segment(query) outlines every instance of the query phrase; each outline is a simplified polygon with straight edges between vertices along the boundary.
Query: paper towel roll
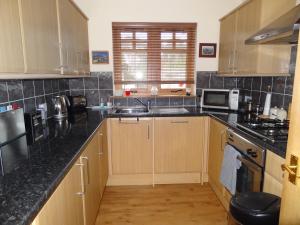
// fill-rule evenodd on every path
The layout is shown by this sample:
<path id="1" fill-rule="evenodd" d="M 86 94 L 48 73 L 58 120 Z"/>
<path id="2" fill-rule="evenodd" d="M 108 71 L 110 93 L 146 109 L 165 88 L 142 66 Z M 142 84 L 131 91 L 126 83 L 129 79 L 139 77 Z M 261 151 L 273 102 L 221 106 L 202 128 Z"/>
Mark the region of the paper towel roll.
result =
<path id="1" fill-rule="evenodd" d="M 264 115 L 268 116 L 270 112 L 271 102 L 271 93 L 267 93 L 264 106 L 263 115 Z"/>

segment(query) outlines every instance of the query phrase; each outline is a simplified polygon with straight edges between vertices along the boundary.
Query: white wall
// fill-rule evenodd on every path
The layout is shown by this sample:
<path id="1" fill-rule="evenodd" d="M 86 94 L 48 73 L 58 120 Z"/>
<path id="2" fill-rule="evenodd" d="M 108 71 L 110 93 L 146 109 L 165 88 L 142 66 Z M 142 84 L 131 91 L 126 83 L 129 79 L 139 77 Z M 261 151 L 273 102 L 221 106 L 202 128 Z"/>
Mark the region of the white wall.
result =
<path id="1" fill-rule="evenodd" d="M 89 18 L 89 33 L 90 51 L 95 50 L 109 50 L 110 54 L 110 65 L 95 65 L 91 64 L 91 71 L 113 71 L 112 48 L 112 36 L 111 23 L 114 22 L 198 22 L 197 35 L 197 47 L 199 42 L 214 42 L 218 43 L 219 37 L 219 19 L 230 11 L 244 0 L 74 0 L 77 4 Z M 198 48 L 196 60 L 196 71 L 217 71 L 218 59 L 198 58 Z"/>

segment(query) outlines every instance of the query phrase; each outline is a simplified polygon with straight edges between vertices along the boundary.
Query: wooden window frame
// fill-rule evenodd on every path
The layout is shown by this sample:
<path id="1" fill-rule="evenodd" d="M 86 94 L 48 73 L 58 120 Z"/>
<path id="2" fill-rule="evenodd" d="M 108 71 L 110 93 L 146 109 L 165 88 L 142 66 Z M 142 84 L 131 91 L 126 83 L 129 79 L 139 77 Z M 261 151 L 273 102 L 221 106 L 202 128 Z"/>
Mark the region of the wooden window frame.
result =
<path id="1" fill-rule="evenodd" d="M 113 32 L 114 71 L 115 77 L 115 90 L 124 90 L 123 86 L 127 84 L 138 84 L 140 83 L 145 84 L 146 88 L 140 88 L 132 89 L 136 95 L 149 95 L 151 92 L 151 86 L 154 85 L 158 88 L 158 95 L 185 95 L 185 89 L 189 87 L 194 94 L 195 61 L 197 23 L 153 23 L 119 22 L 112 22 Z M 147 81 L 122 81 L 122 61 L 121 57 L 122 53 L 127 51 L 138 52 L 143 51 L 147 51 Z M 166 51 L 175 52 L 184 52 L 188 58 L 187 57 L 186 72 L 186 81 L 161 81 L 161 52 L 168 52 Z M 147 49 L 143 49 L 139 50 L 134 48 L 137 42 L 136 38 L 127 41 L 133 44 L 133 49 L 122 49 L 121 44 L 125 42 L 120 39 L 121 31 L 125 31 L 127 30 L 135 35 L 138 32 L 147 32 Z M 158 39 L 163 31 L 172 33 L 172 39 L 165 41 L 166 42 L 172 42 L 172 49 L 162 49 L 161 44 L 164 40 Z M 161 88 L 161 84 L 179 84 L 184 82 L 185 86 L 184 88 L 172 89 Z M 181 31 L 187 33 L 188 37 L 187 39 L 180 40 L 175 37 L 176 33 Z M 176 44 L 182 42 L 188 43 L 186 49 L 176 49 Z M 154 45 L 159 43 L 159 51 L 152 51 L 149 45 Z M 149 32 L 150 29 L 155 29 L 157 30 L 156 34 L 153 31 Z M 141 40 L 140 43 L 145 43 L 145 40 Z M 150 35 L 156 35 L 155 37 Z M 160 54 L 159 56 L 154 54 Z M 152 80 L 154 76 L 155 80 Z"/>

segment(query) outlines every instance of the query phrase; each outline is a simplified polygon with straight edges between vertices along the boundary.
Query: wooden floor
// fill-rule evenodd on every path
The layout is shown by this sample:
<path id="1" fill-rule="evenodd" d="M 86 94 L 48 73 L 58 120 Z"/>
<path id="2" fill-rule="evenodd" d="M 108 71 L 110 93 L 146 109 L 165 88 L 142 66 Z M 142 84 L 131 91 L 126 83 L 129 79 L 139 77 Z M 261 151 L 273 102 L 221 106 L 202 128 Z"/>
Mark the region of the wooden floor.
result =
<path id="1" fill-rule="evenodd" d="M 102 200 L 98 217 L 95 225 L 182 225 L 227 225 L 227 218 L 225 210 L 207 183 L 204 187 L 199 184 L 184 184 L 182 185 L 159 185 L 154 188 L 149 186 L 117 187 L 107 187 Z"/>

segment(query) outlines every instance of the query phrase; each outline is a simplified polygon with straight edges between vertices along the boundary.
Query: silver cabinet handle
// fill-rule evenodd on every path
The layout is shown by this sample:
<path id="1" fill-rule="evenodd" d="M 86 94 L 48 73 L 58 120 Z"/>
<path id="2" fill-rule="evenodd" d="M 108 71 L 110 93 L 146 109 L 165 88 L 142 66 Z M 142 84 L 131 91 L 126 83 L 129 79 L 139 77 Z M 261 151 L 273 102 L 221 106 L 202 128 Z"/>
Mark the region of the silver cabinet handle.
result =
<path id="1" fill-rule="evenodd" d="M 230 52 L 230 54 L 228 62 L 228 68 L 229 70 L 233 68 L 231 66 L 232 52 Z"/>
<path id="2" fill-rule="evenodd" d="M 171 123 L 176 124 L 190 123 L 188 122 L 190 121 L 171 121 Z"/>
<path id="3" fill-rule="evenodd" d="M 223 151 L 224 150 L 223 141 L 223 137 L 226 132 L 226 130 L 221 132 L 220 142 L 221 146 L 220 144 L 221 148 L 220 150 Z"/>
<path id="4" fill-rule="evenodd" d="M 81 157 L 81 159 L 86 160 L 87 166 L 87 171 L 86 169 L 87 173 L 87 184 L 90 184 L 90 172 L 89 165 L 89 161 L 88 157 Z"/>
<path id="5" fill-rule="evenodd" d="M 130 119 L 125 119 L 120 117 L 119 119 L 119 123 L 128 124 L 137 124 L 139 121 L 139 117 L 136 118 L 136 120 Z"/>
<path id="6" fill-rule="evenodd" d="M 101 156 L 102 154 L 103 156 L 103 133 L 99 133 L 99 137 L 101 142 L 101 146 L 99 146 L 100 150 L 98 154 Z"/>
<path id="7" fill-rule="evenodd" d="M 81 180 L 81 191 L 77 192 L 76 195 L 78 195 L 83 196 L 85 193 L 85 183 L 84 185 L 85 182 Z M 85 164 L 80 163 L 78 163 L 75 165 L 80 167 L 80 171 L 81 173 L 84 165 Z"/>

